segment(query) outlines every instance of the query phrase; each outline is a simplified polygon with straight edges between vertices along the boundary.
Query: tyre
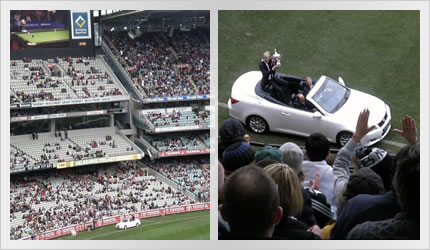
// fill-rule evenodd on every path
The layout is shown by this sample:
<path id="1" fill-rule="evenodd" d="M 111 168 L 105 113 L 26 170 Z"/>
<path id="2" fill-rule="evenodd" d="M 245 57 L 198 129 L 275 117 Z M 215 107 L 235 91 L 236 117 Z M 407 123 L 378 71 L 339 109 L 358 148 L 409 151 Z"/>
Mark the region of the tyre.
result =
<path id="1" fill-rule="evenodd" d="M 250 116 L 247 120 L 247 125 L 254 133 L 261 134 L 265 133 L 269 131 L 269 127 L 268 124 L 262 117 L 254 115 L 255 116 Z"/>
<path id="2" fill-rule="evenodd" d="M 352 133 L 351 132 L 347 132 L 346 131 L 339 133 L 337 136 L 336 141 L 339 146 L 342 147 L 347 143 L 352 136 Z"/>
<path id="3" fill-rule="evenodd" d="M 125 230 L 127 230 L 127 226 L 125 224 L 124 229 Z"/>

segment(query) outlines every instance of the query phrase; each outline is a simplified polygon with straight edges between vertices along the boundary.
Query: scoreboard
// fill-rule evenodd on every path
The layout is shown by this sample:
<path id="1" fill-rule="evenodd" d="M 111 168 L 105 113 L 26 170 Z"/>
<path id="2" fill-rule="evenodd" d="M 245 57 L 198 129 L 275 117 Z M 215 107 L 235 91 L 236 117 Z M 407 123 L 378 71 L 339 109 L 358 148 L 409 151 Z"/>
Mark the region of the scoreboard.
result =
<path id="1" fill-rule="evenodd" d="M 75 57 L 86 56 L 90 57 L 95 55 L 94 40 L 93 15 L 91 10 L 62 10 L 50 11 L 28 10 L 10 10 L 12 20 L 10 25 L 11 29 L 10 37 L 11 43 L 11 60 L 18 60 L 23 58 L 42 59 L 46 59 L 69 56 Z M 34 20 L 36 16 L 38 19 Z"/>

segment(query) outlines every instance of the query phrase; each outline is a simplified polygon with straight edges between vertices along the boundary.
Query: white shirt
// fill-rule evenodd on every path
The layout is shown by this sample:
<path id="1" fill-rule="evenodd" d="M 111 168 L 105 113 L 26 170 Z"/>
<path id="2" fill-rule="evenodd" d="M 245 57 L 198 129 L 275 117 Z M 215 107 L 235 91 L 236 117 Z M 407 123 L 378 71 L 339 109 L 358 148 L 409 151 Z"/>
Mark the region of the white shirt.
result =
<path id="1" fill-rule="evenodd" d="M 302 166 L 302 170 L 305 175 L 305 178 L 303 184 L 304 188 L 309 186 L 309 181 L 314 179 L 316 173 L 320 173 L 320 186 L 319 191 L 323 193 L 326 197 L 327 201 L 332 207 L 332 212 L 336 207 L 336 198 L 334 192 L 334 184 L 335 178 L 333 172 L 333 168 L 329 165 L 328 165 L 325 160 L 322 161 L 304 161 Z"/>

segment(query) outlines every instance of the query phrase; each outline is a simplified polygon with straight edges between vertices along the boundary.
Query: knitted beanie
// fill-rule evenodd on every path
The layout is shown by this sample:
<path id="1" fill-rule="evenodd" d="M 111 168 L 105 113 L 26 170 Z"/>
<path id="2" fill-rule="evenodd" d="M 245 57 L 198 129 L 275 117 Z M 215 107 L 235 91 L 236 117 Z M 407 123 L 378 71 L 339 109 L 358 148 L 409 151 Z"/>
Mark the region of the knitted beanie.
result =
<path id="1" fill-rule="evenodd" d="M 381 149 L 376 147 L 372 148 L 368 148 L 361 146 L 355 149 L 355 155 L 357 159 L 360 166 L 364 168 L 366 167 L 370 168 L 374 171 L 381 177 L 386 191 L 390 190 L 392 185 L 392 170 L 391 166 L 393 161 L 392 157 L 385 151 Z"/>
<path id="2" fill-rule="evenodd" d="M 240 142 L 244 141 L 245 129 L 241 122 L 239 120 L 232 118 L 227 118 L 229 119 L 225 120 L 219 129 L 219 135 L 225 147 L 227 147 L 236 142 Z"/>
<path id="3" fill-rule="evenodd" d="M 262 160 L 269 159 L 271 159 L 277 161 L 278 163 L 282 163 L 283 161 L 283 156 L 280 150 L 277 148 L 270 146 L 266 146 L 256 151 L 256 155 L 255 153 L 255 161 L 258 162 Z"/>
<path id="4" fill-rule="evenodd" d="M 349 200 L 359 194 L 368 194 L 372 195 L 376 194 L 380 194 L 384 192 L 384 188 L 383 183 L 381 177 L 370 168 L 361 168 L 358 172 L 351 175 L 346 186 L 345 191 L 343 195 Z"/>
<path id="5" fill-rule="evenodd" d="M 248 165 L 254 161 L 255 154 L 255 150 L 248 144 L 244 142 L 236 142 L 225 149 L 223 153 L 223 165 L 225 169 L 227 172 L 231 172 L 241 167 Z"/>
<path id="6" fill-rule="evenodd" d="M 300 173 L 302 169 L 302 165 L 304 158 L 304 154 L 300 147 L 296 145 L 297 144 L 290 142 L 286 142 L 288 143 L 285 143 L 279 148 L 283 155 L 283 163 L 287 164 L 288 165 L 298 174 Z"/>

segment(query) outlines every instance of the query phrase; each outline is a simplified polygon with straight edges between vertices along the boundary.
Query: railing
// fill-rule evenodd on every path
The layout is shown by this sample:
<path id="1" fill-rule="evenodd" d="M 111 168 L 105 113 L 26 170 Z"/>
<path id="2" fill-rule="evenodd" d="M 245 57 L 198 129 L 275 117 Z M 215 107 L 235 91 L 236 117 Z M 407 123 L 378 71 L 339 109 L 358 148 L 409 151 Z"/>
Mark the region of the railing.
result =
<path id="1" fill-rule="evenodd" d="M 154 159 L 159 158 L 159 152 L 151 145 L 144 139 L 140 137 L 141 138 L 135 138 L 135 144 L 143 149 L 145 149 L 149 152 L 150 159 Z M 139 146 L 139 144 L 142 145 L 142 146 Z M 143 146 L 143 148 L 141 147 Z"/>

